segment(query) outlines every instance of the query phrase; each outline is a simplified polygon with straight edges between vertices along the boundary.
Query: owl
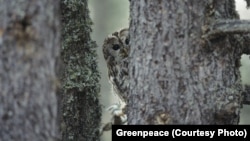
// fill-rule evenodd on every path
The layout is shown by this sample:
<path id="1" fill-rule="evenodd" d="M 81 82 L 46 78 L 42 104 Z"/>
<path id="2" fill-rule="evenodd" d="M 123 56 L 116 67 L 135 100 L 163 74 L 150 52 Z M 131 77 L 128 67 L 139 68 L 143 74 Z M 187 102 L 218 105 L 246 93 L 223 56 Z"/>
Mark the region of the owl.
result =
<path id="1" fill-rule="evenodd" d="M 128 81 L 128 57 L 130 49 L 129 42 L 129 36 L 128 32 L 129 32 L 128 28 L 125 28 L 113 33 L 104 40 L 103 48 L 103 52 L 104 58 L 106 62 L 108 70 L 108 74 L 109 82 L 111 83 L 112 87 L 112 92 L 117 96 L 118 96 L 122 103 L 118 103 L 111 105 L 108 109 L 111 113 L 113 117 L 112 122 L 105 125 L 103 129 L 105 131 L 110 130 L 112 124 L 127 124 L 127 117 L 125 113 L 126 105 L 127 101 Z"/>
<path id="2" fill-rule="evenodd" d="M 108 77 L 110 82 L 112 86 L 113 93 L 119 97 L 122 102 L 126 103 L 127 96 L 128 82 L 127 83 L 128 77 L 128 57 L 130 49 L 129 47 L 128 28 L 124 28 L 117 32 L 111 33 L 113 34 L 104 40 L 103 48 L 103 52 L 104 58 L 107 64 L 108 72 Z"/>

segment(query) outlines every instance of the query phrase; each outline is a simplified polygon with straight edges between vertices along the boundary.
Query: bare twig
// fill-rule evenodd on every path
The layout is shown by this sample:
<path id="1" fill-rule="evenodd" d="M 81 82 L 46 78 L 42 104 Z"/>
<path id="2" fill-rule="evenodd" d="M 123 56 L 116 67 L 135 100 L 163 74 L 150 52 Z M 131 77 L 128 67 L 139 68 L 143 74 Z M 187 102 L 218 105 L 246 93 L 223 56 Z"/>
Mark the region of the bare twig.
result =
<path id="1" fill-rule="evenodd" d="M 250 21 L 246 20 L 217 20 L 211 25 L 209 26 L 207 31 L 202 37 L 202 38 L 209 39 L 213 39 L 219 36 L 221 36 L 231 34 L 235 34 L 250 33 Z"/>

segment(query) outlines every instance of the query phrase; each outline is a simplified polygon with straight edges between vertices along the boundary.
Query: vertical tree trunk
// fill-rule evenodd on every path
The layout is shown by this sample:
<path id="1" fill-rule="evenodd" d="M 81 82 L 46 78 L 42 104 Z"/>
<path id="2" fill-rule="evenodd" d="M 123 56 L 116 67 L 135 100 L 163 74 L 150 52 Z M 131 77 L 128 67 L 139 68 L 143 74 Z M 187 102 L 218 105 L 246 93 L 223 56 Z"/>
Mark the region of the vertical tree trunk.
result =
<path id="1" fill-rule="evenodd" d="M 62 58 L 65 65 L 65 71 L 62 83 L 64 91 L 62 95 L 62 124 L 61 128 L 62 134 L 62 139 L 67 141 L 70 140 L 78 140 L 95 141 L 99 140 L 99 127 L 101 119 L 101 110 L 98 98 L 99 90 L 100 92 L 99 79 L 99 73 L 97 69 L 97 65 L 96 44 L 91 40 L 90 35 L 91 29 L 90 25 L 92 24 L 91 20 L 89 17 L 88 5 L 87 0 L 65 1 L 61 0 L 62 18 L 63 27 L 62 40 L 63 44 L 62 49 Z"/>
<path id="2" fill-rule="evenodd" d="M 130 10 L 131 14 L 130 33 L 131 40 L 130 83 L 130 95 L 128 107 L 128 123 L 131 124 L 231 124 L 237 124 L 239 120 L 239 113 L 241 106 L 241 85 L 239 69 L 239 60 L 243 49 L 237 43 L 235 35 L 217 34 L 219 32 L 210 32 L 217 36 L 204 36 L 211 31 L 210 26 L 217 20 L 238 19 L 233 0 L 218 1 L 194 0 L 182 1 L 184 0 L 168 0 L 170 1 L 158 0 L 153 1 L 147 0 L 140 0 L 136 1 L 131 1 Z"/>
<path id="3" fill-rule="evenodd" d="M 14 1 L 4 0 L 0 0 L 0 73 L 0 128 L 0 141 L 50 141 L 55 140 L 57 132 L 56 121 L 57 104 L 55 92 L 56 90 L 55 64 L 55 59 L 59 52 L 59 1 L 55 0 L 45 0 L 41 1 L 25 0 Z"/>

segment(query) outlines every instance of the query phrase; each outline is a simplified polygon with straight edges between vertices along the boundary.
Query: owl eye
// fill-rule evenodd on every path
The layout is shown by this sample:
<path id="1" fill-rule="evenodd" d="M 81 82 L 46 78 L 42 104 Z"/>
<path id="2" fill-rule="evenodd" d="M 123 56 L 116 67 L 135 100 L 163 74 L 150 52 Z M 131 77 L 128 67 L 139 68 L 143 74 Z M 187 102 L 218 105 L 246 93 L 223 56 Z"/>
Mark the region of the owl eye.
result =
<path id="1" fill-rule="evenodd" d="M 117 50 L 121 47 L 117 44 L 115 44 L 115 46 L 114 44 L 112 48 L 115 50 Z"/>
<path id="2" fill-rule="evenodd" d="M 128 45 L 129 43 L 129 39 L 127 37 L 125 40 L 125 44 Z"/>

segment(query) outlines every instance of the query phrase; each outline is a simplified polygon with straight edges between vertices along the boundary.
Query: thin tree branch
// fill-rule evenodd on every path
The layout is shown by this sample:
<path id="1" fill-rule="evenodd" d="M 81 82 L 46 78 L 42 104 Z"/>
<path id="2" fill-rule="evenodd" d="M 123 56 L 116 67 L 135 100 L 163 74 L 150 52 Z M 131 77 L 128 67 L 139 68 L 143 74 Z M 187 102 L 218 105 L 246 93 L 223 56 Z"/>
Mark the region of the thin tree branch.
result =
<path id="1" fill-rule="evenodd" d="M 235 34 L 250 33 L 250 21 L 244 20 L 217 20 L 208 28 L 207 33 L 202 36 L 202 38 L 211 39 L 213 39 L 219 36 L 230 34 Z"/>
<path id="2" fill-rule="evenodd" d="M 244 34 L 237 39 L 243 49 L 243 53 L 248 54 L 250 54 L 250 21 L 248 20 L 217 20 L 207 28 L 204 30 L 206 30 L 204 36 L 203 34 L 202 38 L 208 40 L 214 39 L 220 36 L 223 36 L 231 34 Z"/>

